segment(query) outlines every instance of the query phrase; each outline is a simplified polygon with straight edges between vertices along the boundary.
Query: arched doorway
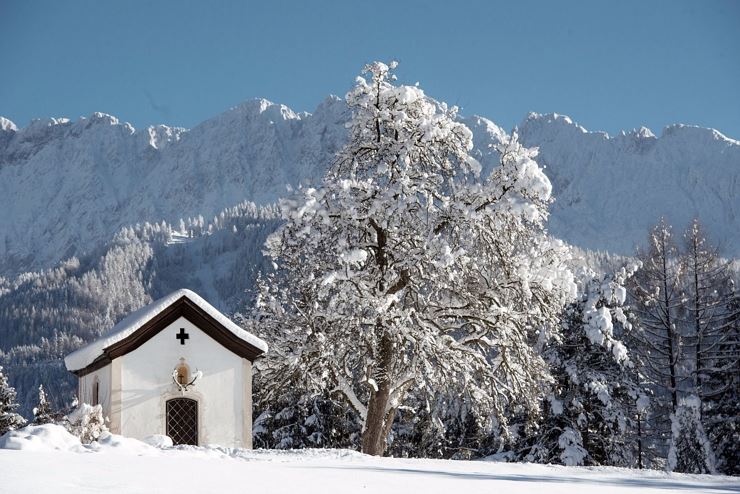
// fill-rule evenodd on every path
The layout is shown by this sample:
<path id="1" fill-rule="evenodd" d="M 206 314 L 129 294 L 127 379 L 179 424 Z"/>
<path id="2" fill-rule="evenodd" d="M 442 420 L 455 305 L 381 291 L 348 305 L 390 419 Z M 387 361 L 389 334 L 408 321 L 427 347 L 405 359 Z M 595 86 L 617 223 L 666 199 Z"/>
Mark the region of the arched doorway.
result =
<path id="1" fill-rule="evenodd" d="M 185 398 L 175 398 L 166 401 L 166 435 L 170 437 L 175 445 L 181 444 L 198 445 L 198 404 L 196 400 Z"/>

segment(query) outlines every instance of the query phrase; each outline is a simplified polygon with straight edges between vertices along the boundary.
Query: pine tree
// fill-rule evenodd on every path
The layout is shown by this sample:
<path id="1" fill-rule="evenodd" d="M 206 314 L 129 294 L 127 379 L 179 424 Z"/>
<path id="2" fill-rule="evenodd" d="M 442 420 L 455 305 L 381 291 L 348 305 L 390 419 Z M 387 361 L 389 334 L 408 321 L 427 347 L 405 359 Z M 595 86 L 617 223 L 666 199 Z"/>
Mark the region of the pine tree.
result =
<path id="1" fill-rule="evenodd" d="M 630 320 L 633 328 L 624 335 L 623 341 L 630 351 L 630 361 L 631 365 L 628 370 L 629 380 L 636 384 L 641 393 L 634 401 L 632 421 L 632 425 L 629 436 L 634 447 L 635 467 L 640 469 L 663 465 L 661 455 L 664 445 L 660 434 L 655 431 L 654 421 L 651 416 L 654 410 L 655 404 L 653 399 L 656 386 L 648 371 L 647 359 L 644 351 L 645 336 L 636 312 L 632 310 Z"/>
<path id="2" fill-rule="evenodd" d="M 360 78 L 346 99 L 353 112 L 349 141 L 327 173 L 321 187 L 302 189 L 298 197 L 282 202 L 285 224 L 267 240 L 266 249 L 279 271 L 265 278 L 259 298 L 260 326 L 275 343 L 259 371 L 271 384 L 261 399 L 269 401 L 286 389 L 301 387 L 309 394 L 338 393 L 352 406 L 362 425 L 362 451 L 376 455 L 384 454 L 399 407 L 407 406 L 411 390 L 424 402 L 443 389 L 466 397 L 481 416 L 495 416 L 502 429 L 506 428 L 505 408 L 514 401 L 526 409 L 537 409 L 548 370 L 536 347 L 557 330 L 558 311 L 575 292 L 574 278 L 564 263 L 570 253 L 563 244 L 546 236 L 544 229 L 552 186 L 534 160 L 537 152 L 521 147 L 515 136 L 501 147 L 501 164 L 488 178 L 480 179 L 481 165 L 470 156 L 472 132 L 455 120 L 456 109 L 428 99 L 418 87 L 394 86 L 393 67 L 377 62 L 364 68 L 371 80 Z"/>
<path id="3" fill-rule="evenodd" d="M 467 397 L 456 394 L 454 388 L 449 391 L 442 389 L 432 398 L 412 391 L 407 399 L 406 406 L 398 412 L 397 422 L 392 432 L 388 453 L 395 457 L 413 457 L 467 459 L 489 455 L 497 451 L 502 442 L 501 433 L 495 427 L 495 419 L 477 414 L 475 406 Z"/>
<path id="4" fill-rule="evenodd" d="M 0 366 L 0 436 L 9 431 L 23 427 L 26 423 L 25 419 L 15 411 L 18 407 L 16 392 L 14 388 L 9 385 L 7 377 L 3 372 L 2 366 Z"/>
<path id="5" fill-rule="evenodd" d="M 54 414 L 48 401 L 44 390 L 43 385 L 39 385 L 38 394 L 38 402 L 36 407 L 34 407 L 33 412 L 34 416 L 33 425 L 41 425 L 55 422 Z"/>
<path id="6" fill-rule="evenodd" d="M 626 305 L 625 283 L 638 267 L 634 265 L 602 278 L 595 278 L 588 282 L 580 299 L 566 309 L 563 319 L 562 337 L 551 342 L 545 353 L 556 380 L 546 403 L 546 416 L 530 446 L 522 451 L 524 460 L 571 465 L 609 465 L 632 466 L 639 453 L 632 449 L 632 435 L 637 426 L 637 418 L 644 408 L 648 393 L 638 381 L 626 348 L 621 339 L 633 330 L 634 317 Z"/>
<path id="7" fill-rule="evenodd" d="M 715 463 L 714 454 L 701 422 L 700 413 L 701 402 L 697 396 L 690 396 L 682 399 L 675 413 L 671 415 L 672 433 L 668 461 L 668 470 L 687 473 L 715 473 Z"/>

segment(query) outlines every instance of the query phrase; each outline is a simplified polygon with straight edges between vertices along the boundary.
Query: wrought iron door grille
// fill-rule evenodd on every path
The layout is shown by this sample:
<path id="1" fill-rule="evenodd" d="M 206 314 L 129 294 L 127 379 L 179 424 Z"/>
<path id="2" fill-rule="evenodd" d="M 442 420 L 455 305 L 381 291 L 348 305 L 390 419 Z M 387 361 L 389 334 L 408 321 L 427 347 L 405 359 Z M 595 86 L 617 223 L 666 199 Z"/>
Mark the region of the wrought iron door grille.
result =
<path id="1" fill-rule="evenodd" d="M 173 441 L 174 445 L 183 444 L 194 445 L 198 445 L 198 412 L 197 401 L 186 398 L 177 398 L 166 401 L 166 433 Z"/>

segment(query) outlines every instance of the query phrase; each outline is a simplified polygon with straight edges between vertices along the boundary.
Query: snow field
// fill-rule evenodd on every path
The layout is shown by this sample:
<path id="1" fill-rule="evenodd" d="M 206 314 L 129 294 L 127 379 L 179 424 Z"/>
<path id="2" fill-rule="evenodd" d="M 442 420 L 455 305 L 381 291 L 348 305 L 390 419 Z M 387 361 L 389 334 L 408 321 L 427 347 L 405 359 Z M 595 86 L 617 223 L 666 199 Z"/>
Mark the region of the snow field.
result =
<path id="1" fill-rule="evenodd" d="M 79 494 L 98 492 L 114 493 L 211 493 L 215 492 L 328 493 L 380 492 L 384 494 L 422 492 L 426 494 L 457 492 L 474 493 L 498 492 L 515 494 L 545 490 L 548 494 L 625 493 L 740 493 L 740 479 L 720 476 L 673 474 L 657 471 L 640 471 L 606 467 L 567 467 L 547 465 L 417 459 L 377 458 L 346 450 L 314 450 L 278 451 L 233 449 L 217 447 L 170 447 L 162 437 L 153 437 L 144 442 L 109 434 L 93 445 L 82 445 L 59 425 L 28 426 L 0 437 L 0 493 Z"/>

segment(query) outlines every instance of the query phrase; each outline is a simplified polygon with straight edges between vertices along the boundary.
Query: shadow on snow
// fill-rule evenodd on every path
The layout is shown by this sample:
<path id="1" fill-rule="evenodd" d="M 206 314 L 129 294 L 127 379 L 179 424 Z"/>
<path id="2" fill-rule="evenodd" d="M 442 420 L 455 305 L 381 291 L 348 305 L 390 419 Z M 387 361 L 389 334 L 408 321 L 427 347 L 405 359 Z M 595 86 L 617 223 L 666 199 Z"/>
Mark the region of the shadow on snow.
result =
<path id="1" fill-rule="evenodd" d="M 594 479 L 575 477 L 567 477 L 519 474 L 501 474 L 473 472 L 468 473 L 417 469 L 409 468 L 396 468 L 372 466 L 353 465 L 332 467 L 328 466 L 322 466 L 317 468 L 344 470 L 361 470 L 385 473 L 413 474 L 442 476 L 460 479 L 481 480 L 490 480 L 539 483 L 585 484 L 606 485 L 673 490 L 704 490 L 719 493 L 740 493 L 740 482 L 736 485 L 729 484 L 704 484 L 695 482 L 652 478 L 620 478 Z M 303 466 L 299 467 L 316 469 L 316 466 Z"/>

